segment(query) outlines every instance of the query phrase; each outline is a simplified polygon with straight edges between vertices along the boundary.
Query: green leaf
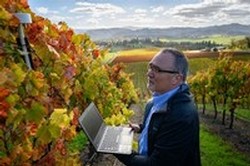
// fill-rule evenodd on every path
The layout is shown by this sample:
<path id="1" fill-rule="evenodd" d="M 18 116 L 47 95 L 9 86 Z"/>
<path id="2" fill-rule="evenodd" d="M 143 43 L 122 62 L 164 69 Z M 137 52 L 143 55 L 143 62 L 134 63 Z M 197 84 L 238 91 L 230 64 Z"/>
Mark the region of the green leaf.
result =
<path id="1" fill-rule="evenodd" d="M 19 100 L 20 98 L 18 94 L 10 94 L 6 99 L 6 100 L 9 104 L 13 106 L 16 105 L 16 104 Z"/>
<path id="2" fill-rule="evenodd" d="M 50 132 L 52 138 L 56 138 L 55 139 L 60 137 L 61 132 L 61 128 L 58 126 L 54 124 L 50 124 L 48 128 L 49 128 L 49 132 Z"/>
<path id="3" fill-rule="evenodd" d="M 45 126 L 42 126 L 39 128 L 36 136 L 37 136 L 39 142 L 41 142 L 41 144 L 47 144 L 51 142 L 52 141 L 52 137 L 50 132 L 49 130 L 49 126 L 47 125 L 43 125 Z"/>
<path id="4" fill-rule="evenodd" d="M 11 110 L 11 111 L 8 115 L 7 122 L 6 120 L 6 125 L 13 125 L 13 130 L 15 130 L 19 125 L 23 119 L 25 115 L 25 114 L 27 111 L 23 108 L 18 108 Z"/>
<path id="5" fill-rule="evenodd" d="M 69 149 L 72 153 L 76 153 L 81 151 L 85 146 L 86 148 L 86 146 L 88 142 L 87 136 L 81 131 L 67 144 L 67 145 Z"/>
<path id="6" fill-rule="evenodd" d="M 8 154 L 2 151 L 0 151 L 0 159 L 2 157 L 6 157 L 7 155 Z"/>
<path id="7" fill-rule="evenodd" d="M 27 111 L 26 115 L 26 119 L 32 121 L 33 121 L 37 124 L 39 124 L 43 118 L 43 117 L 45 114 L 45 109 L 42 104 L 41 104 L 37 102 L 33 101 L 31 107 L 31 109 Z"/>

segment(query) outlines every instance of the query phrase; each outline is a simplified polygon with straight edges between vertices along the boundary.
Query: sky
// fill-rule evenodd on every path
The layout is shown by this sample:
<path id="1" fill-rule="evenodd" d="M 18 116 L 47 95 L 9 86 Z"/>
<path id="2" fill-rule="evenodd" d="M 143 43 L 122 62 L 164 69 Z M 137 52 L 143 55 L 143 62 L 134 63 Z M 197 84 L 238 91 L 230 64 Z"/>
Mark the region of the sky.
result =
<path id="1" fill-rule="evenodd" d="M 250 0 L 28 0 L 28 2 L 32 11 L 39 15 L 49 19 L 55 23 L 62 21 L 66 22 L 72 29 L 91 29 L 108 28 L 121 27 L 158 28 L 181 27 L 202 27 L 234 23 L 238 23 L 248 25 L 250 24 Z"/>

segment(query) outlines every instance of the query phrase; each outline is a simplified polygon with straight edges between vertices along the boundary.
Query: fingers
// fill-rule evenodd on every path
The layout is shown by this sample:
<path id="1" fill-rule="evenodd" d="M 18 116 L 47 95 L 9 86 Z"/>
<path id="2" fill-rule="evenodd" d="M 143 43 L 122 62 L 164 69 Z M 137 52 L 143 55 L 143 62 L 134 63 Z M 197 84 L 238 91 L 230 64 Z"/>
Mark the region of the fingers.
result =
<path id="1" fill-rule="evenodd" d="M 130 126 L 132 131 L 138 132 L 140 129 L 139 125 L 137 124 L 129 123 L 129 127 Z"/>

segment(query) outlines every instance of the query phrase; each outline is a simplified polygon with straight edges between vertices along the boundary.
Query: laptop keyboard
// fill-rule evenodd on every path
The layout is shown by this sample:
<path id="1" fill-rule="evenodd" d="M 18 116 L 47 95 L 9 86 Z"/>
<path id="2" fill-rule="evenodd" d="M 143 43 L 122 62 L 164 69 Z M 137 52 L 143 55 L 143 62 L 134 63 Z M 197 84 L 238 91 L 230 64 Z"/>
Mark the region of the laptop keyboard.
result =
<path id="1" fill-rule="evenodd" d="M 120 135 L 120 133 L 122 129 L 123 128 L 107 128 L 106 134 L 105 134 L 103 142 L 101 145 L 100 149 L 115 151 L 117 151 L 119 148 L 119 140 L 117 140 L 118 135 Z"/>

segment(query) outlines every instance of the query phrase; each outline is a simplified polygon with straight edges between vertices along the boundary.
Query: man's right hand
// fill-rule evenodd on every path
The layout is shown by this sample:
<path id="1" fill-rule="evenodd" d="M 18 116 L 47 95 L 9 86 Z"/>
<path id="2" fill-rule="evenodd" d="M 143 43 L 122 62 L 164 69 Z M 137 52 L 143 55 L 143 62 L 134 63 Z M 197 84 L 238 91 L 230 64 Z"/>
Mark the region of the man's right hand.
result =
<path id="1" fill-rule="evenodd" d="M 139 133 L 140 129 L 140 126 L 138 124 L 130 123 L 129 122 L 129 127 L 131 127 L 131 128 L 134 132 Z"/>

